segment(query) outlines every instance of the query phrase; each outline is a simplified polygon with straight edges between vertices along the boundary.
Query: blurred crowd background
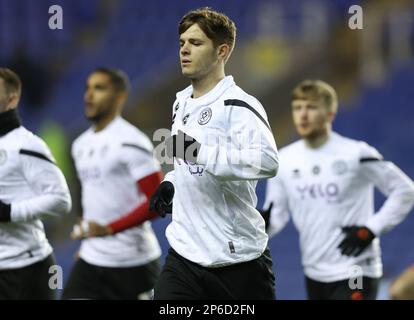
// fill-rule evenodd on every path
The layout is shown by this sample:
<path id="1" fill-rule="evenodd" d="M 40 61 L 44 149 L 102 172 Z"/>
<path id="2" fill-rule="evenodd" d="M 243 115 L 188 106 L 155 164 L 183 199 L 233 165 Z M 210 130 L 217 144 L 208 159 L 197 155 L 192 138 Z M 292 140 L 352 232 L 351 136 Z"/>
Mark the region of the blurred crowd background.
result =
<path id="1" fill-rule="evenodd" d="M 50 220 L 45 222 L 58 261 L 67 277 L 79 243 L 69 239 L 70 231 L 80 212 L 79 192 L 70 158 L 70 147 L 72 140 L 90 125 L 83 117 L 83 97 L 86 77 L 95 67 L 103 66 L 121 68 L 131 77 L 132 90 L 128 104 L 124 111 L 124 117 L 152 137 L 157 128 L 171 128 L 171 108 L 176 92 L 188 85 L 188 80 L 181 76 L 178 57 L 178 22 L 187 11 L 202 6 L 209 6 L 225 13 L 236 22 L 238 31 L 236 47 L 226 70 L 244 90 L 256 96 L 266 108 L 279 148 L 297 139 L 292 123 L 289 103 L 291 90 L 295 84 L 306 78 L 320 78 L 330 83 L 337 89 L 339 97 L 339 114 L 334 124 L 334 130 L 349 137 L 364 140 L 378 149 L 385 158 L 393 161 L 412 178 L 414 178 L 414 111 L 412 100 L 414 77 L 414 0 L 258 0 L 254 1 L 244 0 L 175 0 L 0 0 L 0 65 L 13 69 L 21 76 L 23 83 L 23 97 L 19 109 L 25 126 L 46 140 L 53 152 L 69 183 L 74 204 L 72 213 L 62 219 Z M 297 232 L 291 224 L 269 243 L 273 255 L 278 299 L 305 299 L 305 295 Z M 403 223 L 382 238 L 384 273 L 379 299 L 388 299 L 386 288 L 392 279 L 406 267 L 414 262 L 414 216 L 412 213 Z M 48 12 L 51 5 L 60 5 L 63 10 L 63 30 L 50 30 L 48 23 L 50 16 Z M 348 25 L 351 15 L 348 11 L 351 5 L 360 5 L 363 9 L 363 30 L 351 30 Z M 169 222 L 168 218 L 155 220 L 153 224 L 165 254 L 168 247 L 164 231 Z M 259 208 L 262 204 L 266 184 L 264 180 L 258 184 Z M 378 196 L 376 207 L 382 203 L 383 198 Z"/>

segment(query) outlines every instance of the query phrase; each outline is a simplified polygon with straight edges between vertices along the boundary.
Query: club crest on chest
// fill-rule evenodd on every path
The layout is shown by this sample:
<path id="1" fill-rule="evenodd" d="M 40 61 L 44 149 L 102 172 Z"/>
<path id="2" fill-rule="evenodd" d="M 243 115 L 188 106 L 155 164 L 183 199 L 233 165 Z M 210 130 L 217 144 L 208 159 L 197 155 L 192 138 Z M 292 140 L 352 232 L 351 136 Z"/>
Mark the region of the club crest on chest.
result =
<path id="1" fill-rule="evenodd" d="M 200 125 L 204 125 L 208 123 L 210 120 L 212 116 L 212 112 L 211 108 L 207 107 L 201 111 L 199 115 L 198 122 Z"/>

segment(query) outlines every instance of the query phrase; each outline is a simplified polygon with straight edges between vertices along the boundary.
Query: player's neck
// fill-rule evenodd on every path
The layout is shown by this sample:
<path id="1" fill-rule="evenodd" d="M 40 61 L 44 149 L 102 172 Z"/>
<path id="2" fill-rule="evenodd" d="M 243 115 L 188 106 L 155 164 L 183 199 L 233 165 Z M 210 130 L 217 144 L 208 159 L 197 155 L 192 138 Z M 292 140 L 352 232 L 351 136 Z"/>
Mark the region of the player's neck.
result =
<path id="1" fill-rule="evenodd" d="M 312 149 L 316 149 L 320 147 L 325 144 L 328 140 L 330 136 L 331 132 L 331 130 L 327 130 L 323 132 L 322 132 L 317 135 L 315 135 L 307 137 L 304 138 L 305 143 L 308 147 Z"/>
<path id="2" fill-rule="evenodd" d="M 107 127 L 118 115 L 118 113 L 114 113 L 98 120 L 95 122 L 94 127 L 95 132 L 97 132 L 101 131 Z"/>
<path id="3" fill-rule="evenodd" d="M 0 136 L 2 136 L 13 130 L 17 128 L 21 125 L 20 119 L 18 113 L 16 109 L 10 109 L 8 110 L 0 113 Z"/>
<path id="4" fill-rule="evenodd" d="M 191 81 L 193 88 L 193 92 L 192 97 L 194 98 L 198 98 L 206 94 L 214 88 L 225 76 L 224 70 L 219 70 L 216 72 L 212 72 L 206 76 L 202 78 L 196 79 L 192 79 Z"/>

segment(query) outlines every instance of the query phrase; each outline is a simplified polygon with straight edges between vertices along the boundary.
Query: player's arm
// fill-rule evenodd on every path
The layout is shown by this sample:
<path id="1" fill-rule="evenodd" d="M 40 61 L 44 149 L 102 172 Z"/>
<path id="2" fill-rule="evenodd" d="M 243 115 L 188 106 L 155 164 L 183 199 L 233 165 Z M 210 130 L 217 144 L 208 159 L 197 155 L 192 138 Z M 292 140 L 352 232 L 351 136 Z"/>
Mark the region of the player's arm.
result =
<path id="1" fill-rule="evenodd" d="M 137 179 L 137 192 L 142 192 L 147 198 L 131 211 L 118 219 L 113 221 L 106 225 L 102 225 L 94 221 L 84 221 L 75 226 L 72 234 L 72 238 L 99 237 L 118 233 L 141 224 L 146 221 L 158 217 L 157 213 L 149 209 L 150 200 L 152 195 L 156 191 L 162 180 L 163 175 L 158 164 L 154 159 L 150 150 L 140 146 L 129 143 L 123 144 L 122 151 L 124 158 L 124 162 L 133 178 Z"/>
<path id="2" fill-rule="evenodd" d="M 3 222 L 12 222 L 27 221 L 40 218 L 47 216 L 56 216 L 69 212 L 71 208 L 71 198 L 66 181 L 61 171 L 56 164 L 54 159 L 48 147 L 42 142 L 34 140 L 33 146 L 23 147 L 19 150 L 19 158 L 21 170 L 23 175 L 30 187 L 34 192 L 35 196 L 24 200 L 16 201 L 7 204 L 1 201 L 0 204 L 0 220 Z"/>
<path id="3" fill-rule="evenodd" d="M 339 245 L 342 254 L 350 256 L 357 256 L 363 252 L 371 243 L 375 237 L 378 237 L 392 229 L 406 217 L 414 205 L 414 185 L 413 181 L 391 162 L 383 160 L 382 156 L 373 148 L 366 146 L 363 150 L 360 160 L 360 169 L 361 177 L 369 182 L 374 184 L 387 198 L 383 205 L 376 214 L 369 218 L 365 225 L 355 225 L 342 227 L 345 237 Z"/>
<path id="4" fill-rule="evenodd" d="M 165 175 L 164 179 L 157 189 L 153 194 L 150 199 L 149 206 L 149 210 L 156 213 L 160 216 L 164 218 L 168 213 L 171 214 L 173 210 L 173 199 L 175 191 L 174 184 L 175 175 L 175 171 L 171 170 Z M 166 156 L 172 159 L 175 155 L 176 137 L 169 137 L 164 142 L 163 146 L 166 152 Z M 172 126 L 174 126 L 175 119 L 177 115 L 179 108 L 179 102 L 176 100 L 173 105 L 172 112 Z M 196 142 L 193 138 L 194 142 Z"/>
<path id="5" fill-rule="evenodd" d="M 179 131 L 178 134 L 172 137 L 172 143 L 167 144 L 167 154 L 169 145 L 173 146 L 173 156 L 199 164 L 204 166 L 205 170 L 220 179 L 227 180 L 253 180 L 272 177 L 276 175 L 278 168 L 278 154 L 275 141 L 269 125 L 267 119 L 256 110 L 264 110 L 258 107 L 254 108 L 243 101 L 235 100 L 228 100 L 227 106 L 222 106 L 229 109 L 227 116 L 227 128 L 221 131 L 217 130 L 212 134 L 212 139 L 208 139 L 209 132 L 206 131 L 207 139 L 205 144 L 200 144 L 197 140 L 183 132 Z"/>
<path id="6" fill-rule="evenodd" d="M 290 219 L 288 203 L 288 198 L 287 194 L 280 177 L 279 176 L 267 180 L 266 198 L 263 206 L 264 210 L 261 213 L 266 223 L 266 231 L 270 237 L 272 237 L 281 231 L 286 225 Z"/>
<path id="7" fill-rule="evenodd" d="M 149 210 L 156 213 L 160 216 L 164 218 L 167 214 L 171 214 L 173 205 L 173 199 L 175 191 L 174 184 L 175 172 L 172 170 L 166 174 L 163 181 L 159 186 L 152 196 L 149 203 Z"/>
<path id="8" fill-rule="evenodd" d="M 403 220 L 408 214 L 413 207 L 414 203 L 414 182 L 406 175 L 394 164 L 388 161 L 384 161 L 380 155 L 375 153 L 370 156 L 361 157 L 361 173 L 379 189 L 387 198 L 383 205 L 375 215 L 370 218 L 366 225 L 375 235 L 379 236 L 389 231 Z"/>
<path id="9" fill-rule="evenodd" d="M 79 219 L 77 220 L 81 220 L 83 215 L 82 204 L 82 186 L 78 171 L 76 167 L 75 159 L 73 155 L 73 151 L 72 149 L 72 154 L 69 162 L 70 168 L 74 174 L 73 173 L 73 178 L 71 183 L 73 187 L 72 190 L 72 199 L 75 199 L 75 196 L 77 201 L 73 201 L 72 206 L 72 210 L 75 214 L 75 216 Z"/>
<path id="10" fill-rule="evenodd" d="M 220 178 L 227 180 L 252 180 L 272 177 L 276 175 L 278 168 L 278 153 L 273 135 L 265 115 L 260 114 L 258 110 L 263 110 L 259 102 L 255 102 L 256 106 L 250 101 L 251 105 L 244 101 L 238 100 L 226 100 L 225 104 L 229 111 L 228 116 L 226 137 L 219 143 L 214 143 L 207 145 L 202 145 L 196 162 L 205 166 L 205 170 Z"/>
<path id="11" fill-rule="evenodd" d="M 130 212 L 121 218 L 111 222 L 108 226 L 111 234 L 117 233 L 127 229 L 141 224 L 146 221 L 158 217 L 157 213 L 153 211 L 149 210 L 149 204 L 151 197 L 161 183 L 163 175 L 161 171 L 159 171 L 145 177 L 141 179 L 137 182 L 137 186 L 140 191 L 145 194 L 146 200 Z"/>
<path id="12" fill-rule="evenodd" d="M 79 221 L 74 227 L 71 237 L 74 239 L 79 239 L 89 237 L 100 237 L 115 234 L 141 224 L 146 221 L 158 217 L 157 213 L 148 209 L 149 205 L 149 200 L 159 185 L 162 179 L 162 172 L 156 172 L 141 179 L 137 182 L 137 188 L 146 195 L 146 200 L 131 211 L 118 219 L 113 221 L 106 225 L 99 224 L 95 221 Z"/>

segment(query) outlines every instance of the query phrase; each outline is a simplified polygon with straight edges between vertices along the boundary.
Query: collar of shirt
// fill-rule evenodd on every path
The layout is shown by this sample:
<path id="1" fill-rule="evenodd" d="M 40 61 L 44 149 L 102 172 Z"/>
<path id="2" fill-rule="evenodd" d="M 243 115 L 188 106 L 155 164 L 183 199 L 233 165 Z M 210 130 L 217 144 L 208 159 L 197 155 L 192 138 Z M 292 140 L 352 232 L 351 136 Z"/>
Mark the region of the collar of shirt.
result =
<path id="1" fill-rule="evenodd" d="M 320 152 L 325 150 L 329 150 L 329 147 L 330 149 L 333 144 L 334 146 L 339 136 L 336 132 L 332 131 L 331 131 L 329 135 L 327 141 L 326 139 L 325 143 L 320 146 L 316 148 L 312 148 L 307 145 L 304 139 L 301 140 L 302 148 L 308 151 L 313 152 Z"/>
<path id="2" fill-rule="evenodd" d="M 116 128 L 118 123 L 122 120 L 121 116 L 116 116 L 108 125 L 101 130 L 97 132 L 95 130 L 95 125 L 94 125 L 90 128 L 90 132 L 95 135 L 103 135 L 107 133 L 112 131 L 113 128 Z"/>
<path id="3" fill-rule="evenodd" d="M 6 134 L 15 129 L 21 126 L 21 122 L 18 113 L 16 109 L 14 109 L 1 113 L 0 114 L 0 136 L 6 135 Z"/>
<path id="4" fill-rule="evenodd" d="M 204 95 L 200 97 L 195 99 L 191 98 L 192 92 L 193 94 L 193 89 L 192 84 L 185 89 L 177 93 L 176 97 L 180 103 L 190 99 L 191 102 L 195 103 L 200 106 L 209 105 L 215 101 L 229 88 L 235 84 L 234 80 L 232 76 L 227 76 L 218 82 L 214 88 Z"/>

